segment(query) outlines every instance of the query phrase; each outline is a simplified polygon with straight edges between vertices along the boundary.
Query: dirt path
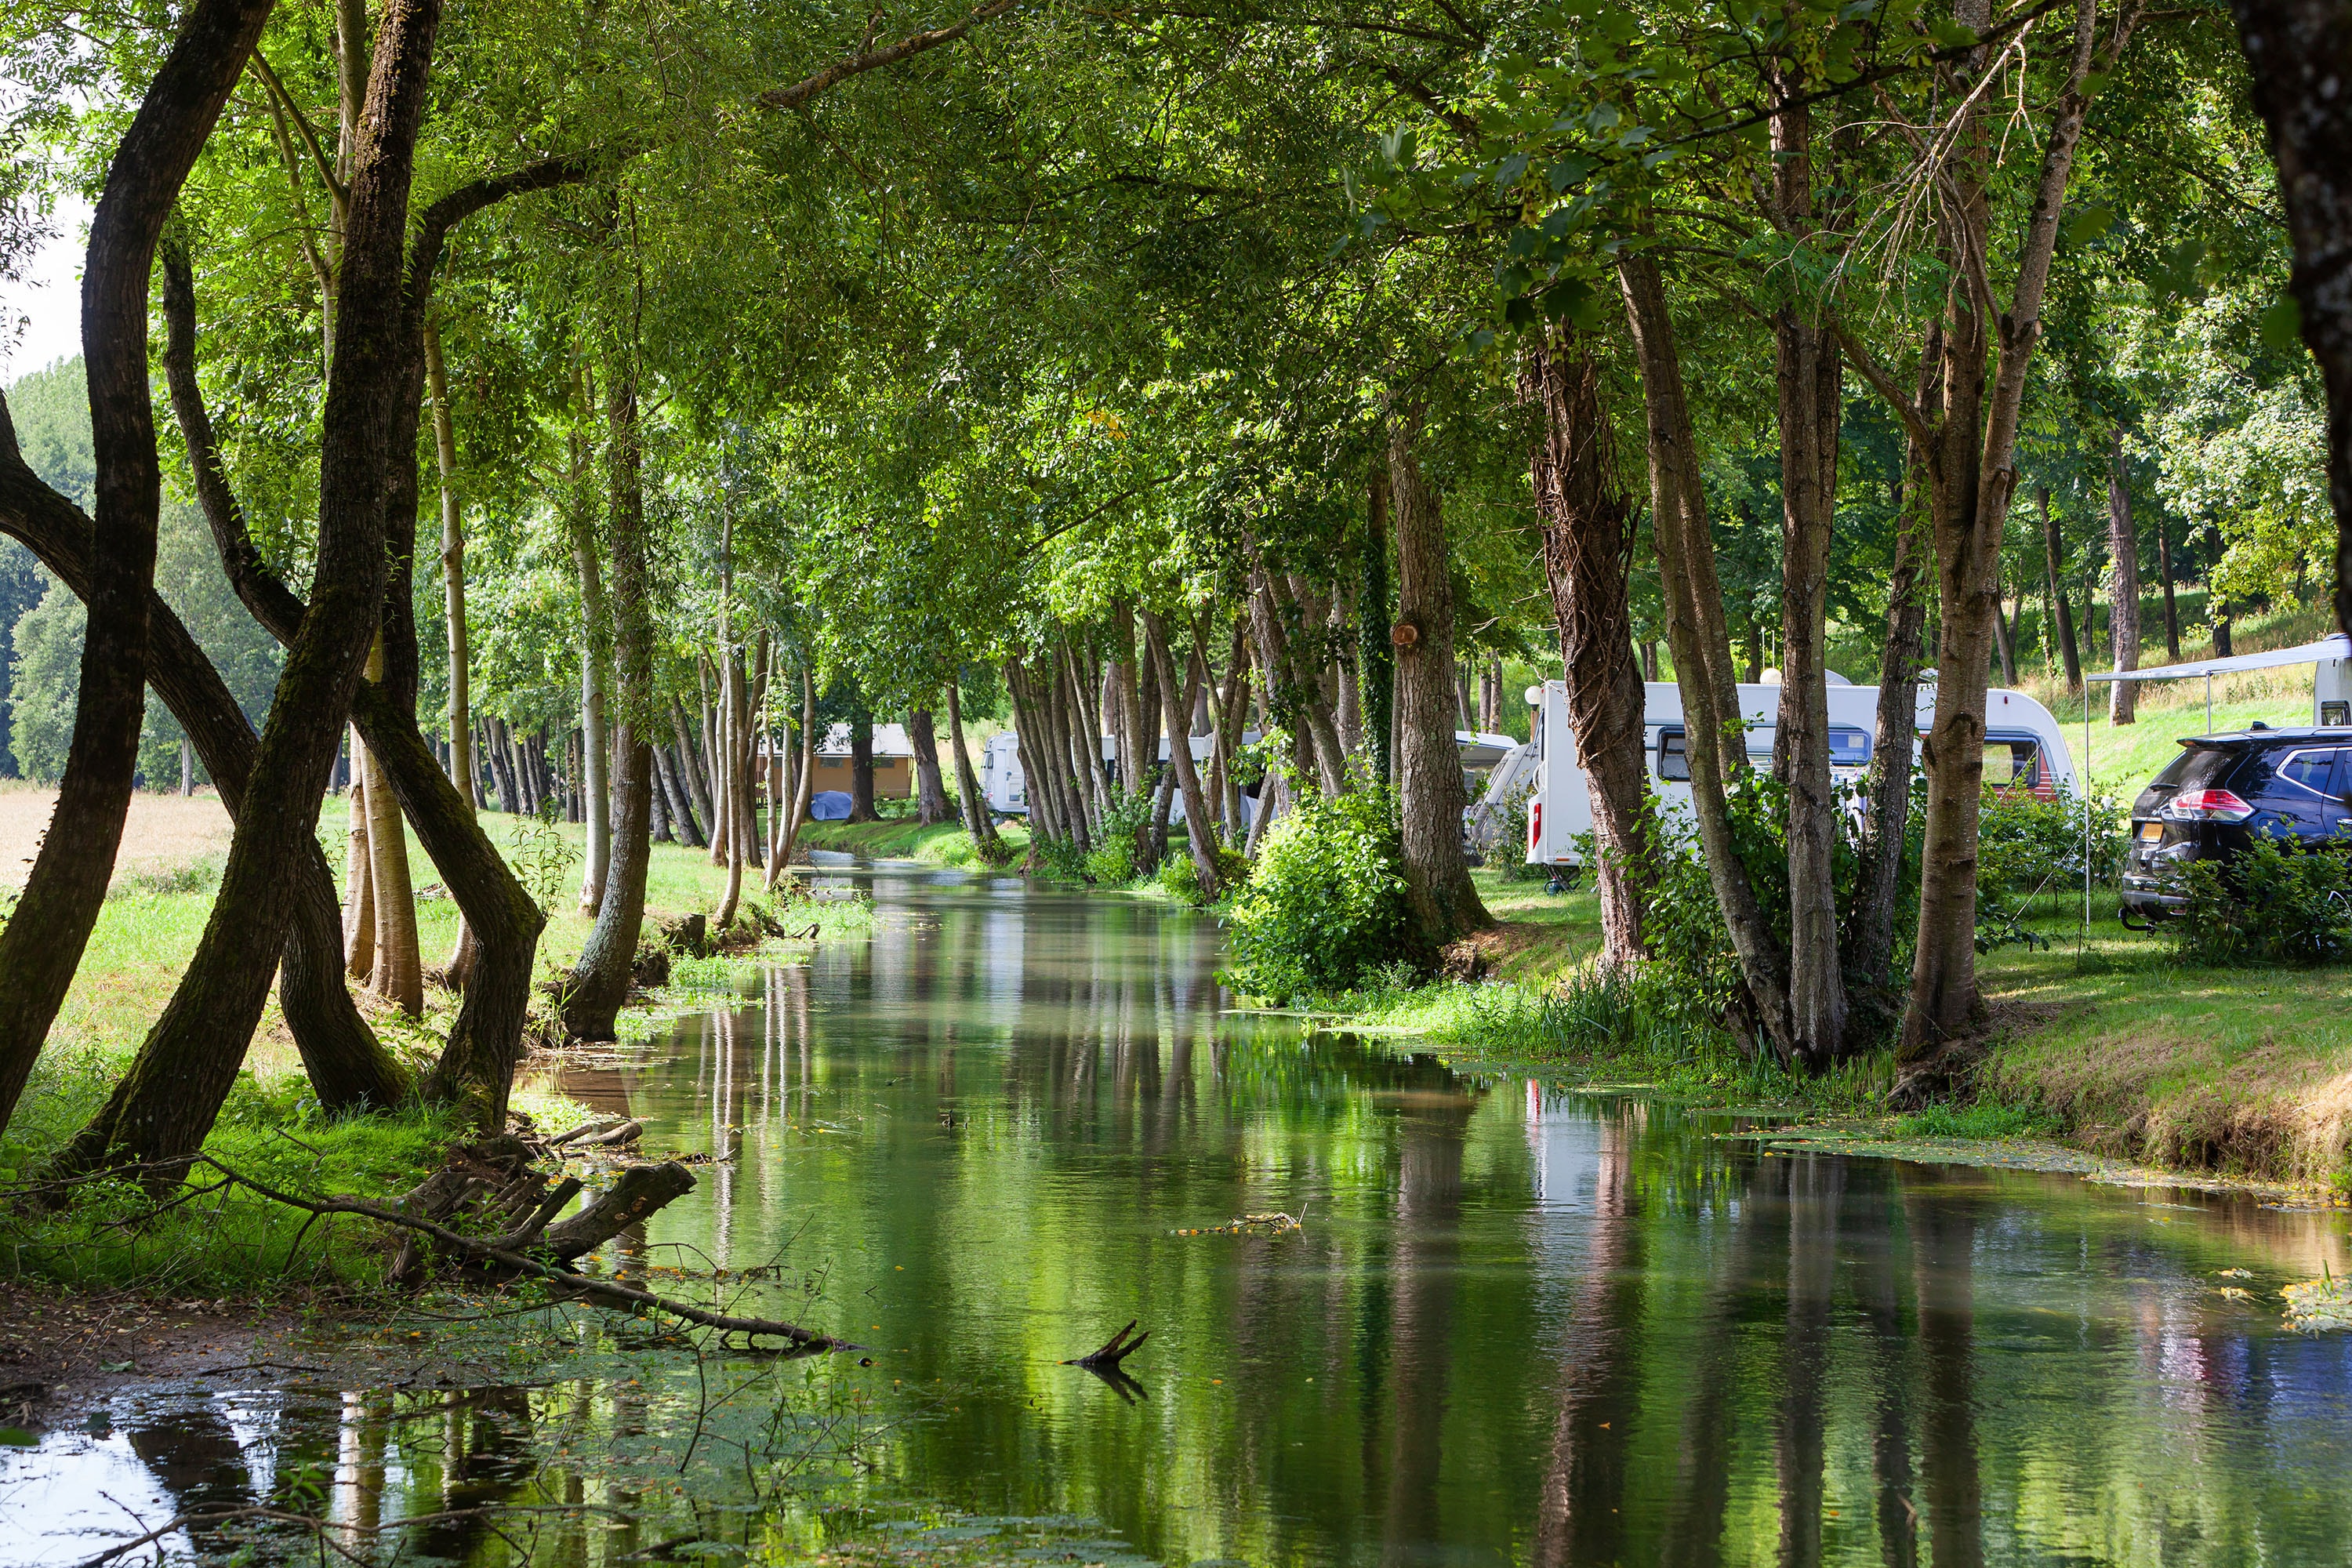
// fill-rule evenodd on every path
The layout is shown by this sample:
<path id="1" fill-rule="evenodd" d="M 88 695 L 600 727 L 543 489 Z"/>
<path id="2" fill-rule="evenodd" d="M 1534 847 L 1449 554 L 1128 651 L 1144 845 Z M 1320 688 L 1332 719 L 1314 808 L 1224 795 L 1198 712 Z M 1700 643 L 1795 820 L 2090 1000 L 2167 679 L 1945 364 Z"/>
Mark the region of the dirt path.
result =
<path id="1" fill-rule="evenodd" d="M 134 794 L 115 871 L 115 880 L 173 870 L 200 860 L 226 856 L 231 835 L 231 822 L 218 797 L 207 789 L 192 797 L 145 793 Z M 57 795 L 53 789 L 15 784 L 0 784 L 0 887 L 22 888 L 48 824 Z"/>

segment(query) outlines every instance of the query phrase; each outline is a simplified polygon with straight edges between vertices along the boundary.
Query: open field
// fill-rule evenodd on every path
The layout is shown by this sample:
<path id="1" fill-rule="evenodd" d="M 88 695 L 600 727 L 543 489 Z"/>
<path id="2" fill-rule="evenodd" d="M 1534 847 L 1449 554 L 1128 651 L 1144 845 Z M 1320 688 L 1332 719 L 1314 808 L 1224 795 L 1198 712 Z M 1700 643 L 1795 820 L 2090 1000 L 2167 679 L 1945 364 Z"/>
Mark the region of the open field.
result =
<path id="1" fill-rule="evenodd" d="M 174 870 L 226 855 L 232 827 L 226 809 L 208 786 L 192 797 L 143 792 L 134 793 L 114 874 L 117 887 L 130 879 Z M 56 790 L 17 781 L 0 782 L 0 887 L 21 888 L 46 832 L 56 800 Z"/>

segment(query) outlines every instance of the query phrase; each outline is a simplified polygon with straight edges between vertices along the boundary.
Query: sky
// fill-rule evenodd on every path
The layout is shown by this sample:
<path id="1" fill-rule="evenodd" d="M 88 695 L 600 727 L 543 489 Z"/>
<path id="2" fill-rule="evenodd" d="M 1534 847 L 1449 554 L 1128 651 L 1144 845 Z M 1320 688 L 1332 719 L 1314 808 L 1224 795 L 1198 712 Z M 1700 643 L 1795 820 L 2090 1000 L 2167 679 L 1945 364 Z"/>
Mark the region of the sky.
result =
<path id="1" fill-rule="evenodd" d="M 90 207 L 75 195 L 62 195 L 50 217 L 51 235 L 23 268 L 23 276 L 16 280 L 0 280 L 0 386 L 12 384 L 25 374 L 80 353 L 79 284 Z"/>

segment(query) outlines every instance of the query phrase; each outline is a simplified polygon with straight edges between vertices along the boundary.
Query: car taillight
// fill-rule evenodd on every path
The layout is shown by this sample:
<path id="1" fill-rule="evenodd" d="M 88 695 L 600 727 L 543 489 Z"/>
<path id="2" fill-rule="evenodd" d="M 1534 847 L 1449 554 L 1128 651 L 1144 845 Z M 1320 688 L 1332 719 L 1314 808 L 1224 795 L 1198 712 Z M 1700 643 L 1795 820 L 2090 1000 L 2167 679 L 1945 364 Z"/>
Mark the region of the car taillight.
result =
<path id="1" fill-rule="evenodd" d="M 1538 800 L 1530 804 L 1528 849 L 1531 856 L 1538 852 L 1541 840 L 1541 821 L 1542 803 Z"/>
<path id="2" fill-rule="evenodd" d="M 2253 815 L 2254 808 L 2233 793 L 2226 789 L 2202 788 L 2181 791 L 2163 808 L 2163 815 L 2176 819 L 2241 822 Z"/>

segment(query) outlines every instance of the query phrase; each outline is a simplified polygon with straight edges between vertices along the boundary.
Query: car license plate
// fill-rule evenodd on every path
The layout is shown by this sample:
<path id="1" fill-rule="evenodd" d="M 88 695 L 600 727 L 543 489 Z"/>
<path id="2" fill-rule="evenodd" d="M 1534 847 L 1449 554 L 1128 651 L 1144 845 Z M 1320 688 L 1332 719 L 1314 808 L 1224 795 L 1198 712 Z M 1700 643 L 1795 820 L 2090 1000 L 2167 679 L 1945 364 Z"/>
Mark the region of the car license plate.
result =
<path id="1" fill-rule="evenodd" d="M 2139 840 L 2144 843 L 2155 843 L 2160 840 L 2164 831 L 2161 823 L 2148 822 L 2141 825 L 2138 834 Z"/>

